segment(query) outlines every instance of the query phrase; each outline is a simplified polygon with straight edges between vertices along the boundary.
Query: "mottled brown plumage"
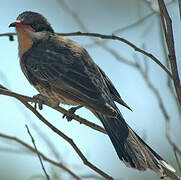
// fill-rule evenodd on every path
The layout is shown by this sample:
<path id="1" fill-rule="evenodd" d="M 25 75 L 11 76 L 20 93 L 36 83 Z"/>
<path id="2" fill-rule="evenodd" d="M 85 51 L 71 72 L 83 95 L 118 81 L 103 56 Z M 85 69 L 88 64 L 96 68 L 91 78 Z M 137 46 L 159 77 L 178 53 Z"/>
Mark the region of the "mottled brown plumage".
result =
<path id="1" fill-rule="evenodd" d="M 110 80 L 106 75 L 93 61 L 86 50 L 76 43 L 70 40 L 55 34 L 51 26 L 43 16 L 37 13 L 31 12 L 24 12 L 18 16 L 17 21 L 11 24 L 10 26 L 15 26 L 18 34 L 20 63 L 22 70 L 28 80 L 40 93 L 48 98 L 52 105 L 56 106 L 60 103 L 75 105 L 81 105 L 91 110 L 102 122 L 109 136 L 120 159 L 128 166 L 141 170 L 151 169 L 156 172 L 160 173 L 164 173 L 164 169 L 168 169 L 170 171 L 174 171 L 172 167 L 170 166 L 155 152 L 128 126 L 114 102 L 115 101 L 130 109 L 126 103 L 122 99 L 114 86 Z"/>

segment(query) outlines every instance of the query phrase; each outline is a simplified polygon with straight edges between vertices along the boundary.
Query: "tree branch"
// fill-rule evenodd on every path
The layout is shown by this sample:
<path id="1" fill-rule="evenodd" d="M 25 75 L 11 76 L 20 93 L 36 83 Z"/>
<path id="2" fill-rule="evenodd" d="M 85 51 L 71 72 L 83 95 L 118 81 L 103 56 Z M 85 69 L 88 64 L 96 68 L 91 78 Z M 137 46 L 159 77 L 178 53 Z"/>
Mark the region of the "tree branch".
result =
<path id="1" fill-rule="evenodd" d="M 129 41 L 123 38 L 113 35 L 105 35 L 97 33 L 83 33 L 79 31 L 78 32 L 68 33 L 57 33 L 58 35 L 65 36 L 82 36 L 97 37 L 102 39 L 106 39 L 117 40 L 122 42 L 133 48 L 134 50 L 143 54 L 149 57 L 150 58 L 157 64 L 172 78 L 172 74 L 170 72 L 156 57 L 152 54 L 138 47 Z"/>
<path id="2" fill-rule="evenodd" d="M 36 146 L 35 141 L 27 125 L 25 125 L 25 126 L 30 137 L 34 146 L 34 148 L 35 150 L 39 160 L 42 168 L 47 180 L 50 180 L 50 178 L 48 174 L 49 173 L 47 173 L 42 161 L 41 156 Z"/>
<path id="3" fill-rule="evenodd" d="M 169 70 L 170 69 L 169 62 L 168 53 L 167 46 L 166 44 L 163 30 L 162 25 L 161 18 L 160 20 L 160 24 L 159 22 L 160 28 L 160 34 L 162 46 L 165 60 L 166 64 L 166 66 Z M 176 103 L 180 118 L 181 120 L 181 112 L 180 105 L 177 98 L 175 91 L 175 90 L 172 83 L 173 83 L 172 78 L 171 80 L 169 76 L 167 76 L 167 85 L 169 90 L 171 94 L 173 99 L 174 99 L 175 103 Z"/>
<path id="4" fill-rule="evenodd" d="M 67 136 L 59 130 L 49 122 L 35 109 L 26 101 L 23 98 L 27 97 L 25 96 L 24 95 L 22 99 L 21 95 L 19 98 L 17 93 L 10 93 L 7 88 L 4 88 L 1 84 L 0 87 L 0 93 L 1 95 L 4 91 L 5 92 L 4 95 L 7 95 L 15 97 L 31 111 L 38 117 L 40 121 L 41 121 L 53 131 L 58 135 L 64 139 L 70 144 L 81 159 L 85 165 L 86 165 L 93 170 L 102 176 L 109 180 L 113 180 L 113 178 L 91 163 L 90 163 L 82 153 L 78 147 L 74 142 L 74 141 Z M 28 97 L 29 101 L 30 100 L 32 99 Z M 5 91 L 2 90 L 6 89 L 5 90 Z M 33 101 L 34 103 L 34 100 Z"/>
<path id="5" fill-rule="evenodd" d="M 117 40 L 122 42 L 133 48 L 134 50 L 143 54 L 149 57 L 150 58 L 158 65 L 172 78 L 172 74 L 171 73 L 167 68 L 167 67 L 162 64 L 154 55 L 138 47 L 129 41 L 125 39 L 118 36 L 112 35 L 105 35 L 97 33 L 85 33 L 78 31 L 79 32 L 65 33 L 55 33 L 62 36 L 82 36 L 95 37 L 103 39 Z M 10 33 L 6 33 L 4 34 L 10 35 Z M 12 35 L 14 35 L 13 32 Z"/>
<path id="6" fill-rule="evenodd" d="M 36 115 L 39 119 L 40 120 L 53 131 L 58 135 L 67 141 L 73 148 L 78 155 L 82 160 L 84 164 L 91 168 L 91 169 L 95 171 L 104 177 L 109 180 L 113 180 L 113 178 L 108 175 L 88 161 L 74 142 L 74 141 L 67 136 L 54 126 L 49 122 L 37 111 L 30 105 L 27 103 L 20 100 L 26 107 Z"/>
<path id="7" fill-rule="evenodd" d="M 33 98 L 19 94 L 11 91 L 6 88 L 0 84 L 0 94 L 1 94 L 13 97 L 17 99 L 22 101 L 29 102 L 38 103 L 38 100 L 34 99 L 36 98 Z M 103 133 L 106 134 L 107 134 L 105 130 L 100 126 L 99 126 L 94 123 L 90 122 L 87 120 L 79 116 L 74 114 L 73 117 L 73 119 L 77 121 L 81 124 L 83 124 L 93 129 Z M 44 104 L 58 111 L 63 114 L 66 114 L 68 111 L 61 107 L 53 107 L 48 104 Z"/>
<path id="8" fill-rule="evenodd" d="M 52 160 L 39 151 L 38 152 L 43 159 L 44 160 L 64 170 L 68 173 L 74 178 L 77 180 L 81 180 L 81 178 L 80 178 L 74 173 L 69 169 L 61 163 L 59 162 L 55 162 L 57 161 Z M 0 137 L 3 138 L 11 140 L 16 142 L 20 144 L 24 147 L 31 151 L 31 152 L 36 153 L 36 150 L 31 146 L 25 142 L 20 139 L 17 138 L 13 136 L 5 135 L 7 134 L 0 133 Z"/>
<path id="9" fill-rule="evenodd" d="M 180 106 L 181 109 L 181 88 L 179 76 L 177 65 L 177 63 L 175 53 L 175 49 L 173 33 L 172 25 L 172 21 L 170 17 L 165 4 L 163 0 L 158 0 L 158 2 L 160 10 L 160 14 L 163 28 L 167 45 L 168 51 L 169 53 L 168 58 L 169 56 L 169 60 L 171 67 L 172 75 L 174 84 L 178 99 Z"/>
<path id="10" fill-rule="evenodd" d="M 180 17 L 180 21 L 181 19 L 181 0 L 178 0 L 179 7 Z"/>
<path id="11" fill-rule="evenodd" d="M 1 35 L 0 33 L 0 37 L 4 37 L 5 36 L 9 37 L 10 42 L 11 41 L 14 41 L 14 36 L 17 34 L 15 33 L 2 33 Z"/>
<path id="12" fill-rule="evenodd" d="M 166 126 L 166 136 L 168 140 L 168 141 L 170 144 L 176 151 L 178 153 L 181 155 L 181 149 L 176 145 L 171 136 L 170 129 L 170 118 L 165 106 L 162 98 L 160 93 L 156 87 L 154 86 L 149 77 L 147 71 L 144 71 L 140 64 L 137 61 L 137 66 L 136 66 L 138 71 L 140 72 L 146 83 L 150 89 L 154 94 L 157 100 L 161 111 L 164 117 Z"/>

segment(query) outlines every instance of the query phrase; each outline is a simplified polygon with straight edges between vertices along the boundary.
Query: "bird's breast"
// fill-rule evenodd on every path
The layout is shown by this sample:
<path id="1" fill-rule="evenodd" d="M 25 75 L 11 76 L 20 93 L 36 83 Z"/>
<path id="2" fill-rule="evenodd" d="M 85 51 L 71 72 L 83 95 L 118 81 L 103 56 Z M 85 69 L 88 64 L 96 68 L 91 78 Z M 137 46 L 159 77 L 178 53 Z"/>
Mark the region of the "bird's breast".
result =
<path id="1" fill-rule="evenodd" d="M 33 43 L 33 41 L 31 37 L 30 37 L 26 31 L 20 28 L 16 28 L 18 37 L 19 51 L 19 57 L 21 58 L 25 52 L 31 48 Z"/>

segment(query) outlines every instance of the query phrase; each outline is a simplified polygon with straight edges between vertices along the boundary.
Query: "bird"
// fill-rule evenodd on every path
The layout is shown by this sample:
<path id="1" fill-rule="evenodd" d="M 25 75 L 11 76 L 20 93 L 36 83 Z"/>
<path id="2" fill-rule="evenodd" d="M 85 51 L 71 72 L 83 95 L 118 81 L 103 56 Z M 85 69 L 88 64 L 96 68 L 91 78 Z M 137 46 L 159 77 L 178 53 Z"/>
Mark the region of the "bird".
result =
<path id="1" fill-rule="evenodd" d="M 59 104 L 66 104 L 74 106 L 82 106 L 90 110 L 102 123 L 109 137 L 120 160 L 124 162 L 127 167 L 131 167 L 138 170 L 143 171 L 150 169 L 164 176 L 166 171 L 175 173 L 175 169 L 170 165 L 138 136 L 126 122 L 123 116 L 114 102 L 117 102 L 131 110 L 131 109 L 123 100 L 111 81 L 105 73 L 93 60 L 86 49 L 85 49 L 77 43 L 69 39 L 55 33 L 51 25 L 45 17 L 37 12 L 25 11 L 18 16 L 14 22 L 9 25 L 9 27 L 15 27 L 17 33 L 20 64 L 22 70 L 29 83 L 35 87 L 42 96 L 46 97 L 53 107 L 59 106 Z"/>

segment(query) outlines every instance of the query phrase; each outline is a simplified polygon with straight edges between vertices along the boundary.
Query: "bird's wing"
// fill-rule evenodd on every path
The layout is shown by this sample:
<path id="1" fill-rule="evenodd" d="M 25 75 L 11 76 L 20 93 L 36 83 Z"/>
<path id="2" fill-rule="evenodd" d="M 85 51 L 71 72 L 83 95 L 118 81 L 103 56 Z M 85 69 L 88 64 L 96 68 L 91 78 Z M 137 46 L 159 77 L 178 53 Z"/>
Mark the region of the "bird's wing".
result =
<path id="1" fill-rule="evenodd" d="M 112 96 L 113 96 L 114 101 L 115 101 L 124 106 L 130 110 L 132 111 L 132 109 L 124 102 L 119 93 L 116 89 L 111 81 L 101 68 L 99 67 L 100 72 L 101 72 L 108 87 L 110 91 Z"/>
<path id="2" fill-rule="evenodd" d="M 79 47 L 73 47 L 78 45 L 73 43 L 69 41 L 64 44 L 61 42 L 52 41 L 47 44 L 40 43 L 33 45 L 31 49 L 26 52 L 22 57 L 22 61 L 25 67 L 27 72 L 38 82 L 48 82 L 53 90 L 62 95 L 88 107 L 96 109 L 102 113 L 111 115 L 115 115 L 114 108 L 107 102 L 108 90 L 105 85 L 104 79 L 99 71 L 97 66 L 91 59 L 87 52 L 83 48 Z"/>

